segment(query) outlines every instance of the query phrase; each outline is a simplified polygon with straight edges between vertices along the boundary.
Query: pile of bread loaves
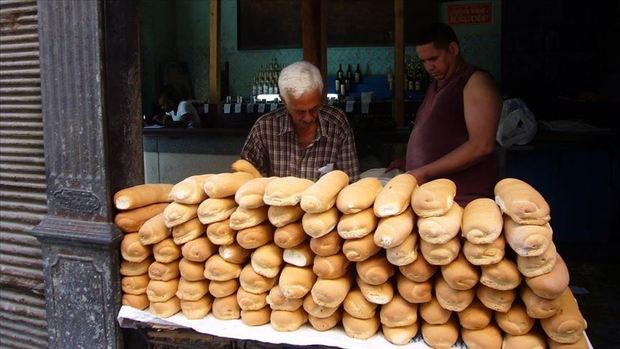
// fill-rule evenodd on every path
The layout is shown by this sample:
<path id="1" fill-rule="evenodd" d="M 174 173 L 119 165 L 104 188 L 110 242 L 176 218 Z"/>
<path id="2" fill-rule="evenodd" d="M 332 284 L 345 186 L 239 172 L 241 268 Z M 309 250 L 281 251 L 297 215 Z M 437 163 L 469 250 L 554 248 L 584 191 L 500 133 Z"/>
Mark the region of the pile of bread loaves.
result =
<path id="1" fill-rule="evenodd" d="M 568 286 L 568 269 L 553 245 L 549 206 L 534 188 L 518 179 L 504 179 L 495 186 L 496 200 L 476 199 L 463 208 L 454 201 L 456 186 L 448 179 L 439 179 L 418 186 L 414 177 L 404 173 L 393 178 L 384 186 L 376 178 L 365 178 L 351 184 L 343 171 L 328 172 L 316 182 L 292 177 L 263 177 L 248 163 L 241 159 L 233 164 L 233 172 L 192 176 L 175 185 L 147 184 L 124 189 L 115 194 L 115 205 L 120 211 L 114 221 L 125 234 L 121 244 L 123 303 L 165 318 L 180 312 L 189 319 L 201 319 L 211 312 L 216 319 L 241 319 L 247 326 L 270 324 L 277 331 L 293 331 L 307 322 L 315 329 L 324 332 L 342 323 L 346 335 L 365 340 L 380 331 L 387 340 L 400 346 L 408 343 L 421 332 L 423 340 L 433 348 L 450 348 L 460 338 L 470 348 L 588 348 L 584 333 L 586 323 Z"/>

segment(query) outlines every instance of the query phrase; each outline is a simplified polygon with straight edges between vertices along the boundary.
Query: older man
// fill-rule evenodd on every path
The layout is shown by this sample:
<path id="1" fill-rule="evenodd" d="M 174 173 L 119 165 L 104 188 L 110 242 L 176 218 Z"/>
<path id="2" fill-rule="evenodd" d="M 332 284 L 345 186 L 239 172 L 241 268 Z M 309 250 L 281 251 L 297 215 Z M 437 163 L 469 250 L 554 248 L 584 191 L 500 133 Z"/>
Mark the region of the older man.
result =
<path id="1" fill-rule="evenodd" d="M 253 126 L 242 150 L 241 157 L 249 161 L 265 176 L 293 176 L 316 180 L 323 174 L 335 169 L 341 170 L 347 173 L 352 181 L 357 180 L 359 175 L 358 162 L 353 133 L 344 113 L 339 109 L 321 103 L 323 88 L 322 76 L 314 65 L 304 61 L 291 64 L 281 71 L 278 81 L 280 94 L 285 106 L 260 117 Z"/>

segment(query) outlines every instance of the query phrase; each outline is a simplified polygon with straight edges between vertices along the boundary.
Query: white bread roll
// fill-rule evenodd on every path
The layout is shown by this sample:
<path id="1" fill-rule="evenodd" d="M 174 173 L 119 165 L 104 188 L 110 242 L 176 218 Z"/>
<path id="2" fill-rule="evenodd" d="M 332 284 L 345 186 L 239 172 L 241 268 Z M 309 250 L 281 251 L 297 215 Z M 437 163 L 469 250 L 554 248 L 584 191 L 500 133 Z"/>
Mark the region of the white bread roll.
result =
<path id="1" fill-rule="evenodd" d="M 386 304 L 393 298 L 394 294 L 394 290 L 391 283 L 386 283 L 379 285 L 372 285 L 364 283 L 359 277 L 355 280 L 362 294 L 366 300 L 374 304 Z"/>
<path id="2" fill-rule="evenodd" d="M 203 297 L 208 294 L 209 286 L 209 281 L 205 280 L 195 281 L 189 281 L 180 277 L 176 293 L 175 294 L 180 300 L 189 301 L 197 301 Z"/>
<path id="3" fill-rule="evenodd" d="M 216 246 L 209 241 L 207 237 L 203 236 L 193 240 L 186 243 L 182 247 L 182 253 L 183 257 L 190 261 L 197 262 L 204 262 L 212 255 L 217 251 Z"/>
<path id="4" fill-rule="evenodd" d="M 349 265 L 349 261 L 344 254 L 339 253 L 331 256 L 325 257 L 319 256 L 315 256 L 313 261 L 312 268 L 313 272 L 320 278 L 325 279 L 334 279 L 339 278 L 343 276 L 347 273 Z"/>
<path id="5" fill-rule="evenodd" d="M 239 279 L 233 279 L 225 281 L 209 281 L 209 293 L 215 297 L 218 298 L 226 297 L 235 294 L 239 287 Z"/>
<path id="6" fill-rule="evenodd" d="M 521 349 L 525 348 L 530 349 L 546 349 L 545 339 L 544 335 L 537 330 L 534 330 L 527 334 L 519 336 L 514 336 L 507 334 L 504 337 L 502 345 L 502 349 Z"/>
<path id="7" fill-rule="evenodd" d="M 343 245 L 343 239 L 339 235 L 335 229 L 329 233 L 319 238 L 310 238 L 310 246 L 312 250 L 316 255 L 323 256 L 329 256 L 340 252 Z"/>
<path id="8" fill-rule="evenodd" d="M 505 252 L 505 240 L 502 234 L 496 240 L 488 244 L 473 244 L 467 240 L 463 244 L 463 253 L 468 261 L 472 264 L 477 266 L 493 264 L 497 263 L 504 258 Z"/>
<path id="9" fill-rule="evenodd" d="M 342 317 L 342 322 L 346 335 L 353 338 L 362 339 L 367 339 L 375 335 L 380 327 L 380 323 L 377 316 L 372 317 L 367 319 L 359 319 L 352 316 L 345 312 Z"/>
<path id="10" fill-rule="evenodd" d="M 397 246 L 386 249 L 386 257 L 389 262 L 393 265 L 398 266 L 403 266 L 408 265 L 414 262 L 417 258 L 417 234 L 414 232 L 408 236 L 403 243 Z"/>
<path id="11" fill-rule="evenodd" d="M 438 301 L 443 308 L 451 311 L 460 312 L 467 308 L 472 302 L 475 297 L 475 293 L 473 289 L 465 290 L 456 290 L 451 288 L 442 277 L 437 277 L 435 285 L 435 295 Z"/>
<path id="12" fill-rule="evenodd" d="M 173 279 L 168 281 L 163 281 L 153 280 L 149 281 L 146 291 L 147 296 L 150 302 L 164 302 L 175 296 L 178 286 L 179 279 Z"/>
<path id="13" fill-rule="evenodd" d="M 117 227 L 122 231 L 126 233 L 133 232 L 137 232 L 144 223 L 151 218 L 163 212 L 169 204 L 167 203 L 159 203 L 121 212 L 115 215 L 114 222 Z"/>
<path id="14" fill-rule="evenodd" d="M 239 319 L 241 310 L 237 302 L 236 293 L 228 296 L 220 298 L 214 298 L 212 305 L 212 310 L 213 316 L 217 319 L 222 320 L 226 320 Z"/>
<path id="15" fill-rule="evenodd" d="M 433 348 L 438 349 L 450 349 L 457 341 L 459 334 L 459 328 L 457 323 L 452 319 L 445 323 L 438 325 L 434 325 L 424 322 L 422 323 L 421 328 L 422 335 L 424 342 Z"/>
<path id="16" fill-rule="evenodd" d="M 360 289 L 356 287 L 349 292 L 345 298 L 343 305 L 344 310 L 350 315 L 357 318 L 362 319 L 367 319 L 375 316 L 376 312 L 377 305 L 367 300 L 362 293 Z"/>
<path id="17" fill-rule="evenodd" d="M 553 235 L 551 227 L 548 223 L 544 225 L 524 225 L 518 224 L 508 217 L 504 221 L 504 235 L 508 243 L 515 252 L 521 256 L 537 256 L 543 254 L 549 247 L 552 242 L 552 237 Z"/>
<path id="18" fill-rule="evenodd" d="M 168 263 L 180 258 L 182 257 L 182 252 L 181 247 L 175 244 L 172 238 L 167 238 L 153 245 L 153 255 L 155 260 L 162 263 Z"/>
<path id="19" fill-rule="evenodd" d="M 392 327 L 399 327 L 413 325 L 417 320 L 417 304 L 410 303 L 398 295 L 395 295 L 389 302 L 381 307 L 380 312 L 380 322 L 384 325 Z"/>
<path id="20" fill-rule="evenodd" d="M 503 226 L 503 222 L 501 210 L 493 200 L 486 198 L 480 198 L 474 200 L 467 204 L 463 212 L 463 216 L 461 229 L 463 237 L 473 244 L 487 244 L 492 242 L 498 238 L 502 231 Z"/>
<path id="21" fill-rule="evenodd" d="M 476 294 L 477 298 L 481 301 L 483 305 L 490 309 L 494 310 L 498 312 L 507 312 L 511 308 L 512 304 L 516 297 L 516 290 L 499 290 L 491 288 L 480 283 L 476 290 Z"/>
<path id="22" fill-rule="evenodd" d="M 399 266 L 399 271 L 407 278 L 412 281 L 419 282 L 424 282 L 430 279 L 434 275 L 438 268 L 438 267 L 427 262 L 425 258 L 418 257 L 410 264 L 402 266 Z"/>
<path id="23" fill-rule="evenodd" d="M 315 256 L 310 247 L 309 243 L 303 243 L 291 248 L 284 249 L 283 254 L 283 258 L 284 262 L 300 267 L 311 266 L 313 262 Z"/>
<path id="24" fill-rule="evenodd" d="M 409 206 L 411 199 L 411 195 L 417 185 L 416 178 L 407 173 L 403 173 L 392 178 L 379 192 L 376 197 L 373 207 L 376 217 L 386 217 L 398 215 L 404 212 Z"/>
<path id="25" fill-rule="evenodd" d="M 266 277 L 271 278 L 275 277 L 279 273 L 281 265 L 283 261 L 282 254 L 283 254 L 282 249 L 273 243 L 263 245 L 254 251 L 251 256 L 251 265 L 255 272 Z"/>
<path id="26" fill-rule="evenodd" d="M 324 212 L 334 207 L 338 193 L 349 183 L 349 178 L 347 174 L 340 170 L 334 170 L 325 174 L 303 192 L 301 198 L 300 205 L 303 210 L 308 213 L 319 213 Z"/>
<path id="27" fill-rule="evenodd" d="M 302 224 L 298 222 L 294 223 L 291 223 L 276 229 L 273 235 L 274 243 L 278 246 L 282 248 L 291 248 L 299 245 L 305 241 L 308 237 L 303 230 Z"/>
<path id="28" fill-rule="evenodd" d="M 172 201 L 169 196 L 171 190 L 173 186 L 172 184 L 142 184 L 119 190 L 114 196 L 114 203 L 116 208 L 120 210 L 126 210 L 133 209 L 159 203 L 166 203 Z"/>
<path id="29" fill-rule="evenodd" d="M 237 298 L 237 302 L 241 310 L 258 310 L 263 308 L 267 305 L 266 300 L 266 293 L 256 294 L 245 291 L 243 288 L 239 288 L 236 294 Z"/>
<path id="30" fill-rule="evenodd" d="M 460 238 L 457 236 L 443 244 L 431 244 L 423 240 L 420 240 L 419 247 L 422 255 L 430 264 L 437 265 L 447 265 L 454 261 L 458 257 L 461 247 Z"/>
<path id="31" fill-rule="evenodd" d="M 295 299 L 286 298 L 282 292 L 277 284 L 269 292 L 266 298 L 266 302 L 273 310 L 277 310 L 294 311 L 301 307 L 303 303 L 304 297 Z"/>
<path id="32" fill-rule="evenodd" d="M 164 208 L 163 214 L 165 225 L 170 228 L 179 225 L 197 217 L 197 213 L 198 205 L 189 205 L 173 202 Z"/>
<path id="33" fill-rule="evenodd" d="M 218 252 L 221 257 L 228 262 L 237 264 L 241 264 L 245 263 L 248 259 L 250 255 L 250 251 L 244 248 L 236 243 L 228 245 L 223 245 L 219 246 Z"/>
<path id="34" fill-rule="evenodd" d="M 338 307 L 343 302 L 351 287 L 352 281 L 348 275 L 337 279 L 317 279 L 310 292 L 315 303 L 322 306 L 329 307 Z"/>
<path id="35" fill-rule="evenodd" d="M 122 297 L 122 305 L 127 305 L 140 310 L 143 310 L 149 307 L 149 303 L 150 303 L 146 294 L 132 295 L 134 294 L 123 294 Z"/>
<path id="36" fill-rule="evenodd" d="M 202 224 L 209 224 L 222 221 L 229 219 L 230 216 L 238 207 L 235 201 L 231 198 L 208 198 L 201 203 L 198 207 L 197 211 L 197 215 Z"/>
<path id="37" fill-rule="evenodd" d="M 364 210 L 353 214 L 342 215 L 337 225 L 338 234 L 344 239 L 359 238 L 366 236 L 374 231 L 378 223 L 378 219 L 371 208 L 368 208 Z"/>
<path id="38" fill-rule="evenodd" d="M 356 263 L 356 270 L 358 275 L 365 283 L 373 285 L 379 285 L 387 282 L 390 277 L 394 275 L 395 271 L 395 267 L 389 263 L 383 255 L 378 254 L 366 260 Z"/>
<path id="39" fill-rule="evenodd" d="M 212 223 L 207 226 L 206 233 L 208 239 L 215 245 L 227 245 L 231 244 L 236 240 L 236 236 L 237 232 L 230 227 L 228 218 L 227 220 Z"/>
<path id="40" fill-rule="evenodd" d="M 481 266 L 482 271 L 480 279 L 480 283 L 489 287 L 499 290 L 511 290 L 516 288 L 521 282 L 521 276 L 515 263 L 507 259 L 502 259 L 501 261 L 495 264 Z"/>
<path id="41" fill-rule="evenodd" d="M 302 225 L 306 233 L 313 238 L 318 238 L 323 236 L 327 234 L 336 228 L 339 218 L 339 214 L 336 208 L 332 208 L 322 213 L 306 213 L 302 218 Z"/>
<path id="42" fill-rule="evenodd" d="M 245 172 L 250 174 L 254 177 L 257 178 L 262 177 L 262 175 L 254 165 L 250 162 L 244 159 L 241 159 L 237 160 L 231 164 L 231 168 L 232 172 Z"/>
<path id="43" fill-rule="evenodd" d="M 122 258 L 128 261 L 137 263 L 141 262 L 145 260 L 151 255 L 152 251 L 151 247 L 143 245 L 140 242 L 139 233 L 130 233 L 124 235 L 120 245 Z"/>
<path id="44" fill-rule="evenodd" d="M 281 292 L 287 299 L 300 299 L 306 296 L 311 290 L 316 280 L 316 276 L 309 267 L 298 267 L 290 265 L 285 265 L 280 275 L 278 284 Z"/>
<path id="45" fill-rule="evenodd" d="M 246 182 L 254 178 L 254 176 L 245 172 L 235 172 L 233 173 L 221 173 L 208 177 L 204 182 L 204 190 L 210 198 L 225 198 L 234 196 L 237 190 Z"/>
<path id="46" fill-rule="evenodd" d="M 375 178 L 370 177 L 366 178 L 363 178 L 347 186 L 340 191 L 337 197 L 336 204 L 338 210 L 344 214 L 353 214 L 372 207 L 378 194 L 382 188 L 381 182 Z"/>
<path id="47" fill-rule="evenodd" d="M 430 302 L 427 302 L 420 304 L 420 317 L 426 322 L 433 325 L 442 324 L 446 323 L 451 318 L 452 312 L 449 310 L 443 308 L 438 301 L 436 297 L 433 297 Z"/>
<path id="48" fill-rule="evenodd" d="M 339 309 L 330 316 L 325 318 L 321 318 L 313 316 L 309 314 L 308 317 L 308 321 L 313 328 L 318 331 L 326 331 L 335 327 L 341 321 L 342 315 L 342 311 Z"/>
<path id="49" fill-rule="evenodd" d="M 130 262 L 125 260 L 121 260 L 120 274 L 124 276 L 136 276 L 146 274 L 148 273 L 148 267 L 155 261 L 151 258 L 147 258 L 141 262 Z"/>
<path id="50" fill-rule="evenodd" d="M 249 263 L 248 265 L 244 266 L 239 276 L 239 281 L 241 286 L 245 291 L 257 294 L 267 293 L 276 283 L 276 278 L 268 278 L 256 273 Z"/>
<path id="51" fill-rule="evenodd" d="M 149 308 L 149 312 L 155 316 L 162 318 L 166 318 L 171 316 L 177 313 L 181 310 L 180 303 L 179 299 L 177 297 L 173 297 L 163 302 L 151 302 Z"/>
<path id="52" fill-rule="evenodd" d="M 456 193 L 456 187 L 455 183 L 448 179 L 443 178 L 441 179 L 436 179 L 421 185 L 414 191 L 411 200 L 411 206 L 415 213 L 420 217 L 426 217 L 441 216 L 447 213 L 453 204 Z"/>
<path id="53" fill-rule="evenodd" d="M 176 202 L 186 204 L 199 204 L 208 198 L 207 194 L 204 191 L 204 181 L 213 174 L 205 174 L 203 175 L 196 175 L 188 177 L 173 186 L 170 192 L 170 198 Z"/>
<path id="54" fill-rule="evenodd" d="M 239 206 L 247 209 L 251 209 L 260 207 L 265 205 L 263 198 L 266 186 L 275 177 L 264 178 L 266 177 L 259 177 L 250 180 L 246 182 L 238 189 L 234 195 L 235 201 Z"/>
<path id="55" fill-rule="evenodd" d="M 355 239 L 350 239 L 346 240 L 342 246 L 342 252 L 346 255 L 347 259 L 353 262 L 362 262 L 375 255 L 381 251 L 381 247 L 377 246 L 374 242 L 374 236 L 372 233 L 361 238 Z"/>
<path id="56" fill-rule="evenodd" d="M 250 250 L 255 249 L 268 243 L 273 240 L 274 236 L 274 227 L 268 222 L 264 222 L 260 224 L 252 227 L 243 229 L 237 232 L 236 239 L 239 245 L 244 248 Z"/>
<path id="57" fill-rule="evenodd" d="M 432 284 L 431 279 L 423 282 L 415 282 L 408 279 L 401 274 L 399 274 L 396 279 L 396 284 L 399 294 L 406 300 L 411 303 L 423 303 L 431 301 L 432 297 Z"/>
<path id="58" fill-rule="evenodd" d="M 468 349 L 501 349 L 503 339 L 501 331 L 496 326 L 492 324 L 482 329 L 472 330 L 466 329 L 462 329 L 461 332 L 463 342 L 466 344 Z"/>
<path id="59" fill-rule="evenodd" d="M 520 295 L 521 299 L 525 305 L 527 314 L 531 317 L 537 319 L 541 319 L 550 317 L 554 315 L 559 311 L 560 307 L 560 298 L 552 299 L 548 299 L 537 296 L 527 285 L 523 285 L 520 291 Z"/>
<path id="60" fill-rule="evenodd" d="M 411 325 L 400 327 L 390 327 L 382 324 L 382 333 L 386 340 L 393 344 L 398 345 L 405 345 L 411 342 L 413 338 L 417 335 L 419 329 L 419 325 L 417 322 Z"/>
<path id="61" fill-rule="evenodd" d="M 555 246 L 552 242 L 546 252 L 538 256 L 525 257 L 521 256 L 517 256 L 517 266 L 520 272 L 526 277 L 534 277 L 548 273 L 553 269 L 557 260 L 557 251 Z"/>
<path id="62" fill-rule="evenodd" d="M 555 342 L 568 344 L 577 342 L 583 335 L 583 333 L 587 327 L 587 324 L 580 311 L 577 302 L 569 288 L 560 297 L 560 310 L 554 315 L 548 318 L 541 319 L 540 322 L 545 333 Z"/>
<path id="63" fill-rule="evenodd" d="M 523 335 L 529 333 L 535 323 L 535 320 L 527 315 L 525 306 L 520 301 L 515 301 L 507 312 L 495 312 L 495 319 L 498 326 L 505 332 L 513 336 Z"/>
<path id="64" fill-rule="evenodd" d="M 270 223 L 277 227 L 282 227 L 291 223 L 296 222 L 302 218 L 305 212 L 301 208 L 298 204 L 294 206 L 269 206 L 268 211 L 268 219 Z"/>
<path id="65" fill-rule="evenodd" d="M 204 277 L 210 280 L 217 281 L 226 281 L 234 278 L 238 278 L 240 274 L 241 270 L 241 266 L 237 264 L 228 262 L 222 258 L 219 254 L 215 254 L 206 261 L 204 265 Z"/>
<path id="66" fill-rule="evenodd" d="M 517 224 L 526 224 L 545 225 L 550 219 L 550 210 L 549 206 L 540 193 L 528 184 L 520 180 L 513 178 L 505 178 L 497 183 L 494 189 L 496 202 L 504 213 L 511 217 Z"/>
<path id="67" fill-rule="evenodd" d="M 527 285 L 537 296 L 549 299 L 554 299 L 560 297 L 568 287 L 570 279 L 567 267 L 560 255 L 556 255 L 556 263 L 553 268 L 549 273 L 530 278 L 526 276 L 525 280 Z"/>
<path id="68" fill-rule="evenodd" d="M 267 213 L 268 207 L 264 206 L 253 209 L 248 209 L 241 207 L 239 207 L 231 214 L 229 223 L 231 228 L 235 230 L 240 230 L 256 226 L 266 221 L 267 219 Z"/>
<path id="69" fill-rule="evenodd" d="M 155 262 L 150 265 L 148 271 L 149 278 L 152 280 L 164 281 L 168 281 L 179 277 L 179 265 L 178 261 L 174 261 L 169 263 L 165 263 Z"/>
<path id="70" fill-rule="evenodd" d="M 422 239 L 430 243 L 437 244 L 443 244 L 457 236 L 460 231 L 461 222 L 462 220 L 463 210 L 456 202 L 444 215 L 429 217 L 422 217 L 418 219 L 417 225 L 419 234 Z"/>
<path id="71" fill-rule="evenodd" d="M 145 294 L 149 283 L 150 279 L 146 273 L 142 275 L 132 276 L 126 276 L 121 279 L 121 287 L 123 292 L 127 294 L 136 295 Z"/>
<path id="72" fill-rule="evenodd" d="M 282 332 L 296 331 L 300 327 L 307 322 L 307 314 L 302 308 L 298 308 L 298 309 L 294 311 L 272 310 L 270 318 L 271 325 L 274 330 Z"/>
<path id="73" fill-rule="evenodd" d="M 402 244 L 407 237 L 411 234 L 415 225 L 415 217 L 411 209 L 408 208 L 401 213 L 395 216 L 381 218 L 374 233 L 374 241 L 376 245 L 387 249 Z"/>
<path id="74" fill-rule="evenodd" d="M 197 300 L 180 300 L 180 307 L 183 314 L 187 319 L 202 319 L 207 316 L 211 309 L 213 301 L 213 297 L 207 294 L 203 297 Z"/>
<path id="75" fill-rule="evenodd" d="M 140 227 L 138 232 L 141 245 L 149 245 L 154 244 L 161 241 L 171 235 L 172 231 L 165 224 L 162 212 L 149 219 Z"/>
<path id="76" fill-rule="evenodd" d="M 179 262 L 179 270 L 181 277 L 189 281 L 200 281 L 205 279 L 204 273 L 204 269 L 205 263 L 197 262 L 193 262 L 183 258 Z"/>
<path id="77" fill-rule="evenodd" d="M 244 324 L 250 326 L 257 326 L 264 325 L 270 322 L 271 309 L 268 307 L 263 307 L 262 309 L 256 310 L 241 310 L 241 319 Z"/>
<path id="78" fill-rule="evenodd" d="M 313 299 L 311 294 L 307 294 L 304 298 L 303 303 L 303 308 L 308 314 L 313 316 L 317 318 L 327 318 L 331 316 L 338 311 L 339 307 L 329 307 L 321 306 L 315 303 Z"/>
<path id="79" fill-rule="evenodd" d="M 474 330 L 479 330 L 489 326 L 493 316 L 493 311 L 482 304 L 478 299 L 474 299 L 470 305 L 463 310 L 457 313 L 461 327 L 465 329 Z"/>
<path id="80" fill-rule="evenodd" d="M 205 227 L 197 218 L 193 218 L 193 219 L 175 226 L 172 229 L 172 233 L 173 241 L 178 245 L 182 245 L 201 236 L 205 234 Z"/>
<path id="81" fill-rule="evenodd" d="M 294 206 L 300 203 L 302 194 L 307 188 L 311 186 L 314 182 L 310 180 L 289 176 L 290 177 L 276 178 L 269 182 L 265 189 L 265 193 L 263 197 L 265 204 L 273 206 Z"/>
<path id="82" fill-rule="evenodd" d="M 549 349 L 587 349 L 591 348 L 584 334 L 583 336 L 583 333 L 575 343 L 559 343 L 555 341 L 550 338 L 547 338 L 547 343 L 549 347 Z"/>
<path id="83" fill-rule="evenodd" d="M 465 290 L 473 288 L 478 282 L 480 278 L 480 272 L 478 268 L 469 263 L 461 252 L 456 260 L 447 265 L 441 266 L 442 277 L 451 288 L 458 290 Z"/>

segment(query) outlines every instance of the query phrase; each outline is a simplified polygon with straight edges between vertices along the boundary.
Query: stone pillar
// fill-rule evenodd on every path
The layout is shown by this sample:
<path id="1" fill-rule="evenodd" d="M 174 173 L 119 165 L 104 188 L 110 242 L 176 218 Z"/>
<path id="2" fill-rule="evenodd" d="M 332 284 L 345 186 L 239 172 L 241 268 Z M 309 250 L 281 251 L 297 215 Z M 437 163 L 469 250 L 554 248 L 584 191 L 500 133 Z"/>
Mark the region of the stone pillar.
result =
<path id="1" fill-rule="evenodd" d="M 121 302 L 119 266 L 119 244 L 123 235 L 113 224 L 113 194 L 118 188 L 143 182 L 143 170 L 140 105 L 139 50 L 136 1 L 92 0 L 38 1 L 42 103 L 48 203 L 48 216 L 32 231 L 42 244 L 49 339 L 50 348 L 122 348 L 122 337 L 116 319 Z"/>

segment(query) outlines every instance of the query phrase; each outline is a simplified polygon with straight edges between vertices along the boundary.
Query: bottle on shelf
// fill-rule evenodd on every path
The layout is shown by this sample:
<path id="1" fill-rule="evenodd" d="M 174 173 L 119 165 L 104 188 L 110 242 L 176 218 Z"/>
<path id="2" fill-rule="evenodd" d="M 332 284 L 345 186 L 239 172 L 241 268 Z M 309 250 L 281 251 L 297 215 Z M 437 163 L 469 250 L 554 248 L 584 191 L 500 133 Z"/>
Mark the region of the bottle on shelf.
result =
<path id="1" fill-rule="evenodd" d="M 339 64 L 339 68 L 336 74 L 337 79 L 340 79 L 338 80 L 343 81 L 344 75 L 342 69 L 342 64 Z"/>
<path id="2" fill-rule="evenodd" d="M 387 79 L 389 92 L 393 90 L 393 74 L 391 68 L 387 74 Z"/>
<path id="3" fill-rule="evenodd" d="M 353 73 L 351 68 L 351 64 L 348 64 L 348 65 L 346 73 L 346 79 L 348 79 L 350 81 L 354 80 L 353 79 Z"/>
<path id="4" fill-rule="evenodd" d="M 344 84 L 345 86 L 345 90 L 348 94 L 351 90 L 351 79 L 349 77 L 345 77 Z"/>
<path id="5" fill-rule="evenodd" d="M 337 75 L 335 78 L 335 89 L 336 93 L 340 93 L 340 89 L 341 81 L 338 77 Z"/>
<path id="6" fill-rule="evenodd" d="M 339 93 L 343 98 L 346 95 L 347 91 L 346 92 L 346 87 L 345 83 L 341 83 L 340 85 L 340 89 Z"/>
<path id="7" fill-rule="evenodd" d="M 359 84 L 361 80 L 361 72 L 359 63 L 358 62 L 356 69 L 354 73 L 354 80 L 355 84 Z"/>

